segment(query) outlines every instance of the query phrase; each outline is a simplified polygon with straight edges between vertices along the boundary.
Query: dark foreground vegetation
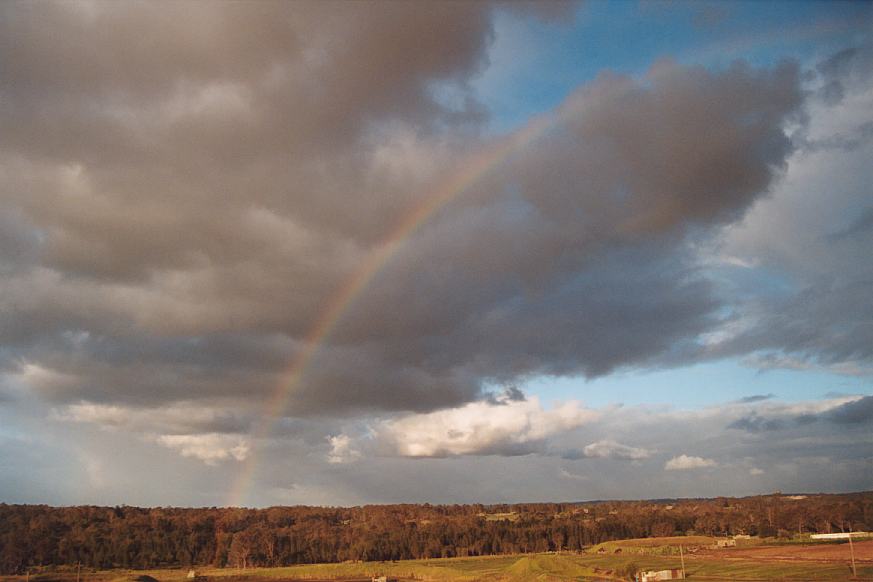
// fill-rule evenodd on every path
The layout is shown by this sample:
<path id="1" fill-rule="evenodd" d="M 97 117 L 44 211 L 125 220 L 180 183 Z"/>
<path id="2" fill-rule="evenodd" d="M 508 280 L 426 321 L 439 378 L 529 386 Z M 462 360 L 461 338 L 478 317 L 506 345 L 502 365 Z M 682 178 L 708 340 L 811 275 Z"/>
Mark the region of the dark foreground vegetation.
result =
<path id="1" fill-rule="evenodd" d="M 873 530 L 873 492 L 851 494 L 794 496 L 776 494 L 756 497 L 623 502 L 545 503 L 506 505 L 382 505 L 347 508 L 277 507 L 259 510 L 235 508 L 56 507 L 0 504 L 0 573 L 15 574 L 36 566 L 80 565 L 84 567 L 141 569 L 187 565 L 236 566 L 276 566 L 356 560 L 368 561 L 526 553 L 579 549 L 605 541 L 655 536 L 744 534 L 787 537 L 794 533 Z"/>

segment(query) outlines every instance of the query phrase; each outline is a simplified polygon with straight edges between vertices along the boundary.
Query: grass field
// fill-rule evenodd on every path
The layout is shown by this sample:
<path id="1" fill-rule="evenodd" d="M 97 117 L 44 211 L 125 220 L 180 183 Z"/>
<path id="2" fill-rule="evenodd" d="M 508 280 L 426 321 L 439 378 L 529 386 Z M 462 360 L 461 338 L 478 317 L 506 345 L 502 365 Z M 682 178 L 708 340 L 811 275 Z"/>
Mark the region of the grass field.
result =
<path id="1" fill-rule="evenodd" d="M 462 581 L 561 581 L 622 580 L 627 570 L 679 568 L 679 557 L 665 552 L 659 554 L 657 549 L 673 547 L 681 542 L 685 547 L 710 544 L 710 538 L 682 537 L 610 542 L 593 548 L 584 554 L 566 553 L 380 562 L 306 565 L 281 568 L 232 569 L 198 569 L 198 574 L 216 582 L 274 582 L 296 580 L 367 580 L 374 575 L 384 575 L 401 580 Z M 786 580 L 801 581 L 851 581 L 848 546 L 841 544 L 818 544 L 813 546 L 760 546 L 707 551 L 685 556 L 685 564 L 689 579 L 715 581 L 737 580 L 742 581 Z M 107 571 L 82 573 L 82 582 L 128 582 L 141 575 L 148 575 L 162 582 L 184 582 L 187 570 L 168 569 L 145 571 Z M 873 581 L 873 541 L 854 544 L 859 579 Z M 75 572 L 35 574 L 29 578 L 34 582 L 75 581 Z M 5 578 L 23 582 L 24 576 Z"/>
<path id="2" fill-rule="evenodd" d="M 662 537 L 611 541 L 601 543 L 591 548 L 586 552 L 591 554 L 604 553 L 610 554 L 625 553 L 637 555 L 673 555 L 678 556 L 680 552 L 680 545 L 684 547 L 684 552 L 691 552 L 703 547 L 711 546 L 716 543 L 717 538 L 705 536 L 677 536 L 673 537 Z"/>

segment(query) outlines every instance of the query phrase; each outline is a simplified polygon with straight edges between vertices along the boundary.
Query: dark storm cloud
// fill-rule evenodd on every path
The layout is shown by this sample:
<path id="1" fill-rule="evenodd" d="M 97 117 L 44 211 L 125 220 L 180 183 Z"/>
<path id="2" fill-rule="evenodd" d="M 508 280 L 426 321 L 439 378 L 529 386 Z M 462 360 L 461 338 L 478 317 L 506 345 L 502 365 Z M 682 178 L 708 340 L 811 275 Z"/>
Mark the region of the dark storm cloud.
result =
<path id="1" fill-rule="evenodd" d="M 362 141 L 374 125 L 388 120 L 413 122 L 419 132 L 452 112 L 433 98 L 435 82 L 461 86 L 483 64 L 492 29 L 487 4 L 437 4 L 423 8 L 393 3 L 342 5 L 264 2 L 252 7 L 241 4 L 135 5 L 54 3 L 3 6 L 0 35 L 3 74 L 0 148 L 9 158 L 14 188 L 10 191 L 36 223 L 48 230 L 44 262 L 61 270 L 109 279 L 148 277 L 156 269 L 185 269 L 213 262 L 227 267 L 265 253 L 273 242 L 246 230 L 245 213 L 259 208 L 289 219 L 285 229 L 342 228 L 348 236 L 382 231 L 390 217 L 368 209 L 386 189 L 384 202 L 397 201 L 396 186 L 369 170 Z M 238 273 L 258 277 L 265 273 Z"/>
<path id="2" fill-rule="evenodd" d="M 437 223 L 429 226 L 379 278 L 336 333 L 344 341 L 381 340 L 408 360 L 421 361 L 421 365 L 473 369 L 476 375 L 506 381 L 523 374 L 604 374 L 615 368 L 682 350 L 682 340 L 692 338 L 711 324 L 717 303 L 683 251 L 682 232 L 691 225 L 720 223 L 737 214 L 766 187 L 790 146 L 779 125 L 799 104 L 796 73 L 789 65 L 771 72 L 755 71 L 739 65 L 719 75 L 665 64 L 655 67 L 645 85 L 626 78 L 606 76 L 570 98 L 558 113 L 558 126 L 511 159 L 504 174 L 474 189 L 461 217 L 446 211 Z M 709 104 L 732 90 L 738 107 L 714 110 Z"/>
<path id="3" fill-rule="evenodd" d="M 286 367 L 301 350 L 312 322 L 394 226 L 466 167 L 470 157 L 500 139 L 478 132 L 486 113 L 469 85 L 486 64 L 494 7 L 483 3 L 254 3 L 131 4 L 7 3 L 0 8 L 0 187 L 3 191 L 0 321 L 4 366 L 39 396 L 62 406 L 102 402 L 151 408 L 195 400 L 219 407 L 235 399 L 244 420 L 211 419 L 213 431 L 245 430 L 247 414 L 288 382 Z M 349 307 L 288 396 L 288 414 L 329 414 L 359 410 L 424 412 L 481 398 L 486 381 L 507 385 L 535 374 L 600 376 L 620 367 L 678 362 L 694 351 L 695 338 L 713 326 L 721 299 L 694 262 L 693 243 L 740 216 L 770 187 L 792 149 L 783 127 L 798 116 L 803 96 L 796 65 L 756 68 L 740 62 L 718 72 L 663 61 L 639 79 L 604 72 L 549 113 L 555 124 L 505 160 L 417 231 Z"/>
<path id="4" fill-rule="evenodd" d="M 662 62 L 654 65 L 643 83 L 624 77 L 605 74 L 570 96 L 562 108 L 567 113 L 567 125 L 559 129 L 553 139 L 545 140 L 531 157 L 532 164 L 523 163 L 524 189 L 530 204 L 560 225 L 573 226 L 575 231 L 605 226 L 601 236 L 640 236 L 698 223 L 704 224 L 728 220 L 744 210 L 753 199 L 766 189 L 792 147 L 781 126 L 801 103 L 797 67 L 786 63 L 772 70 L 755 70 L 739 62 L 719 73 Z"/>

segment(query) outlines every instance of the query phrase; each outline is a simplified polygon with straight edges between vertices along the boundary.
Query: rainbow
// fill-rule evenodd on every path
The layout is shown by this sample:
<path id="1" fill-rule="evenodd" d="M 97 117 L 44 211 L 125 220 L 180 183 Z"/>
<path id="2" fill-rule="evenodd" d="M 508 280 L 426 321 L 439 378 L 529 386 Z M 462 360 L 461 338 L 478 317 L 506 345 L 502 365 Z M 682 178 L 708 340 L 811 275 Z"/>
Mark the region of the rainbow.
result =
<path id="1" fill-rule="evenodd" d="M 304 338 L 303 347 L 295 355 L 283 376 L 283 380 L 268 400 L 252 433 L 252 446 L 270 434 L 285 408 L 294 389 L 303 377 L 312 358 L 359 294 L 363 291 L 416 230 L 438 210 L 465 192 L 509 156 L 540 136 L 555 124 L 555 117 L 543 115 L 535 118 L 519 130 L 483 149 L 438 189 L 423 198 L 419 204 L 403 217 L 345 283 L 332 295 Z M 232 487 L 227 506 L 239 506 L 244 503 L 258 467 L 258 455 L 252 450 Z"/>

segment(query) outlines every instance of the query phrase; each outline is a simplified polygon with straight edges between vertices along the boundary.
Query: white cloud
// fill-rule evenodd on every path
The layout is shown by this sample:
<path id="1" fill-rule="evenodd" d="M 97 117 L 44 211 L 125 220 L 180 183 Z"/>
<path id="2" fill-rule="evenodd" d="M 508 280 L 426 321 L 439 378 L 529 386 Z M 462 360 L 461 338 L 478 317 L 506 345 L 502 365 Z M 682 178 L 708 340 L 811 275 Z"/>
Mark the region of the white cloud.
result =
<path id="1" fill-rule="evenodd" d="M 238 461 L 246 460 L 250 451 L 249 443 L 244 437 L 212 433 L 192 435 L 161 435 L 156 438 L 158 443 L 168 448 L 175 450 L 184 457 L 192 457 L 203 461 L 209 465 L 215 465 L 222 461 L 232 458 Z"/>
<path id="2" fill-rule="evenodd" d="M 128 432 L 137 432 L 149 434 L 171 433 L 176 434 L 217 432 L 228 433 L 242 432 L 246 425 L 245 419 L 240 412 L 217 403 L 206 405 L 202 402 L 177 402 L 169 406 L 144 408 L 80 401 L 80 402 L 51 410 L 50 419 L 67 422 L 94 424 L 103 429 L 122 429 Z"/>
<path id="3" fill-rule="evenodd" d="M 54 409 L 50 416 L 55 420 L 70 422 L 98 424 L 105 428 L 123 426 L 130 418 L 129 410 L 119 406 L 86 402 L 81 402 L 76 404 L 69 405 L 61 409 Z"/>
<path id="4" fill-rule="evenodd" d="M 573 473 L 562 467 L 559 470 L 559 475 L 564 478 L 568 479 L 584 481 L 589 481 L 590 477 L 587 475 Z"/>
<path id="5" fill-rule="evenodd" d="M 448 409 L 425 414 L 416 414 L 383 423 L 375 429 L 376 439 L 391 452 L 402 456 L 419 457 L 435 457 L 453 455 L 497 454 L 518 454 L 532 451 L 530 445 L 562 432 L 568 431 L 596 418 L 599 413 L 582 407 L 578 401 L 571 401 L 547 410 L 543 409 L 538 399 L 534 397 L 524 401 L 474 402 L 458 408 Z"/>
<path id="6" fill-rule="evenodd" d="M 21 369 L 17 374 L 13 374 L 26 386 L 32 389 L 37 388 L 47 389 L 61 391 L 75 384 L 75 379 L 73 376 L 59 372 L 35 363 L 25 362 Z"/>
<path id="7" fill-rule="evenodd" d="M 681 456 L 674 457 L 665 463 L 664 470 L 686 470 L 702 468 L 714 467 L 718 465 L 714 460 L 696 456 L 689 456 L 685 454 L 679 455 Z"/>
<path id="8" fill-rule="evenodd" d="M 105 467 L 103 461 L 97 456 L 84 450 L 79 453 L 80 461 L 87 477 L 89 487 L 96 489 L 104 489 L 108 483 Z"/>
<path id="9" fill-rule="evenodd" d="M 840 396 L 814 401 L 805 401 L 787 404 L 780 406 L 776 402 L 765 409 L 786 414 L 802 415 L 800 414 L 818 414 L 827 412 L 838 408 L 846 404 L 858 401 L 862 399 L 862 395 L 852 394 L 854 395 Z"/>
<path id="10" fill-rule="evenodd" d="M 591 444 L 584 447 L 584 456 L 588 458 L 605 458 L 614 459 L 637 460 L 644 459 L 650 457 L 652 451 L 642 448 L 633 447 L 609 440 L 602 440 Z"/>
<path id="11" fill-rule="evenodd" d="M 348 435 L 344 434 L 333 436 L 328 436 L 327 439 L 331 446 L 331 450 L 327 457 L 328 462 L 332 464 L 348 463 L 361 457 L 361 453 L 352 447 L 352 440 Z"/>

